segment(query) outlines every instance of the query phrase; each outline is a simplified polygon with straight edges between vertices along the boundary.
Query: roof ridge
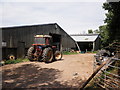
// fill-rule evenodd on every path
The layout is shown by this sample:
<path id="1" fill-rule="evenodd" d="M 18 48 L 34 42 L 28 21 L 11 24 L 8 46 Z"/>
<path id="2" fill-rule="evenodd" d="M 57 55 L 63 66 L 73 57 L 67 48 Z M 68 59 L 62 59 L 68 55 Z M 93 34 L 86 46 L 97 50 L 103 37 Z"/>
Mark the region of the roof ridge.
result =
<path id="1" fill-rule="evenodd" d="M 19 25 L 7 26 L 0 27 L 1 28 L 14 28 L 27 27 L 31 27 L 29 26 L 33 27 L 31 26 L 36 26 L 49 25 L 59 25 L 56 23 L 48 23 L 44 24 L 27 24 Z"/>
<path id="2" fill-rule="evenodd" d="M 98 35 L 100 34 L 70 34 L 70 36 L 91 36 Z"/>

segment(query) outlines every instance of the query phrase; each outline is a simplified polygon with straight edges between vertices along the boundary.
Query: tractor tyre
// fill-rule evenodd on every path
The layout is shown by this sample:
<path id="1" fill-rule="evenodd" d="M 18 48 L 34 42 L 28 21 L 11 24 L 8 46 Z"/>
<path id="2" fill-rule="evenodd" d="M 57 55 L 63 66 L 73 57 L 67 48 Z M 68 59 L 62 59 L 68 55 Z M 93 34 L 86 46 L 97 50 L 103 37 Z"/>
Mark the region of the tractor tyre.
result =
<path id="1" fill-rule="evenodd" d="M 57 60 L 61 60 L 62 58 L 62 52 L 58 51 L 56 51 L 54 55 L 54 59 Z"/>
<path id="2" fill-rule="evenodd" d="M 35 51 L 33 46 L 31 46 L 28 50 L 27 54 L 28 58 L 30 61 L 34 61 L 34 55 L 33 55 Z"/>
<path id="3" fill-rule="evenodd" d="M 10 55 L 8 55 L 8 59 L 11 60 L 15 60 L 15 56 L 12 54 Z"/>
<path id="4" fill-rule="evenodd" d="M 45 63 L 49 63 L 52 62 L 53 58 L 53 52 L 52 48 L 48 47 L 49 48 L 45 48 L 43 51 L 42 57 L 42 61 L 47 62 Z"/>

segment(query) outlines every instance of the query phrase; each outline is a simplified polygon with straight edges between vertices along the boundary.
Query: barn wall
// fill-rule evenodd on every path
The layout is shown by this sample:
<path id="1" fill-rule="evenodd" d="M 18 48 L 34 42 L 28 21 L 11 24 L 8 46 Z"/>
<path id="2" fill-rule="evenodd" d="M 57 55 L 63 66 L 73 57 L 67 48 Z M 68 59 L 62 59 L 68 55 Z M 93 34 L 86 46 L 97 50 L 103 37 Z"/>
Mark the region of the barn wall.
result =
<path id="1" fill-rule="evenodd" d="M 25 42 L 25 47 L 28 48 L 30 47 L 34 40 L 34 35 L 39 34 L 49 34 L 50 32 L 55 33 L 55 32 L 54 28 L 50 25 L 46 25 L 44 26 L 29 26 L 19 27 L 7 28 L 3 29 L 3 41 L 6 41 L 7 43 L 7 48 L 15 48 L 16 47 L 17 49 L 18 43 L 19 42 Z"/>
<path id="2" fill-rule="evenodd" d="M 2 37 L 2 41 L 5 41 L 7 44 L 6 48 L 10 48 L 8 49 L 12 48 L 16 49 L 16 50 L 20 52 L 17 52 L 17 53 L 21 52 L 18 50 L 20 50 L 24 53 L 23 54 L 27 53 L 22 51 L 25 51 L 20 49 L 20 48 L 28 48 L 33 44 L 34 40 L 34 36 L 38 34 L 43 34 L 43 35 L 52 33 L 56 34 L 60 34 L 62 38 L 62 43 L 63 49 L 67 49 L 70 48 L 75 47 L 75 43 L 73 39 L 59 26 L 56 24 L 44 24 L 46 25 L 41 25 L 27 26 L 13 27 L 7 28 L 3 28 Z M 20 57 L 23 55 L 17 55 L 18 57 L 21 56 Z M 22 47 L 20 46 L 21 44 L 22 46 Z M 10 50 L 9 53 L 11 53 Z"/>
<path id="3" fill-rule="evenodd" d="M 7 28 L 3 29 L 3 41 L 6 41 L 7 43 L 7 47 L 10 48 L 14 48 L 16 47 L 17 49 L 18 44 L 17 46 L 18 42 L 25 42 L 25 47 L 28 48 L 29 48 L 34 41 L 34 35 L 39 34 L 45 34 L 43 35 L 53 33 L 62 35 L 62 40 L 63 48 L 68 48 L 75 47 L 75 42 L 63 29 L 58 26 L 58 27 L 57 29 L 55 25 L 44 25 L 40 26 L 40 25 L 38 26 L 31 26 L 23 27 L 11 28 Z"/>
<path id="4" fill-rule="evenodd" d="M 101 43 L 100 40 L 99 35 L 96 40 L 94 42 L 95 48 L 94 46 L 94 51 L 101 49 L 100 48 Z"/>
<path id="5" fill-rule="evenodd" d="M 62 36 L 62 44 L 63 50 L 70 50 L 72 48 L 76 48 L 76 46 L 75 42 L 71 37 L 71 36 L 66 33 L 60 26 L 58 26 L 59 32 Z"/>

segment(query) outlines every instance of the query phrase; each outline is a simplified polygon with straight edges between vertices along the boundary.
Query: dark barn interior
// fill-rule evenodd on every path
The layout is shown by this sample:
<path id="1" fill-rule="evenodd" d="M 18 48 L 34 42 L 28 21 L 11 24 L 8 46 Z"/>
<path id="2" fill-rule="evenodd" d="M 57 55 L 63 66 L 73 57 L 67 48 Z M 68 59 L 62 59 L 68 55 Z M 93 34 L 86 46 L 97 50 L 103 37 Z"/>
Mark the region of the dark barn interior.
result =
<path id="1" fill-rule="evenodd" d="M 75 46 L 75 41 L 61 28 L 58 24 L 54 23 L 52 24 L 46 24 L 38 25 L 24 26 L 10 27 L 6 27 L 2 28 L 2 42 L 6 43 L 6 45 L 4 46 L 2 46 L 2 55 L 3 59 L 7 57 L 12 54 L 13 55 L 18 58 L 24 58 L 26 55 L 26 53 L 28 49 L 34 42 L 34 36 L 37 35 L 51 35 L 53 38 L 53 42 L 57 44 L 57 42 L 61 42 L 60 49 L 65 50 L 72 48 L 75 48 L 76 44 Z"/>
<path id="2" fill-rule="evenodd" d="M 93 43 L 91 42 L 78 42 L 79 47 L 80 45 L 80 50 L 83 51 L 92 51 L 93 47 Z"/>
<path id="3" fill-rule="evenodd" d="M 57 47 L 61 47 L 58 49 L 61 50 L 62 49 L 62 45 L 63 44 L 59 44 L 59 41 L 61 43 L 61 35 L 57 34 L 54 34 L 50 33 L 50 34 L 53 38 L 53 42 L 56 46 L 57 44 Z"/>

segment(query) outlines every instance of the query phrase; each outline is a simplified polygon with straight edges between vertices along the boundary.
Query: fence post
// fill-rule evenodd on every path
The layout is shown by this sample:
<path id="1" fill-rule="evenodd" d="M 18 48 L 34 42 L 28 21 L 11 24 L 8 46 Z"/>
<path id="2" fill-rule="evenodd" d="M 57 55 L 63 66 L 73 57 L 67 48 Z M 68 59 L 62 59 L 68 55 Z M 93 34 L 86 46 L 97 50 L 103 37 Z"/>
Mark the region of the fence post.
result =
<path id="1" fill-rule="evenodd" d="M 105 67 L 104 78 L 105 82 L 104 80 L 104 88 L 106 88 L 106 83 L 105 85 L 106 77 L 106 70 L 108 62 L 107 64 L 106 62 Z"/>

